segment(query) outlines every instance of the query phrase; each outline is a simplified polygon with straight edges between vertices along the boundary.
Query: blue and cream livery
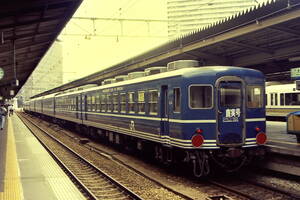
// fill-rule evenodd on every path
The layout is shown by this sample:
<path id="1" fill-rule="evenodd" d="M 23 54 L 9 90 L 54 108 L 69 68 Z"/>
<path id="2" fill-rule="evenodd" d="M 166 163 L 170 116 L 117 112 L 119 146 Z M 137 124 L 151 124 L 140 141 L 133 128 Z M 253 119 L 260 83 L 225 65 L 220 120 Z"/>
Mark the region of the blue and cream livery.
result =
<path id="1" fill-rule="evenodd" d="M 260 72 L 252 69 L 226 66 L 192 67 L 180 67 L 190 61 L 176 61 L 168 64 L 168 70 L 162 70 L 163 72 L 137 78 L 102 85 L 84 90 L 61 93 L 33 99 L 34 104 L 30 103 L 27 110 L 54 117 L 65 121 L 75 123 L 93 130 L 91 135 L 106 137 L 112 142 L 122 145 L 134 144 L 140 150 L 150 146 L 158 160 L 169 163 L 177 160 L 192 161 L 195 176 L 203 176 L 209 173 L 208 162 L 209 158 L 229 170 L 243 165 L 248 158 L 261 153 L 260 147 L 266 142 L 265 125 L 265 107 L 264 103 L 265 85 L 264 75 Z M 32 109 L 32 104 L 41 107 Z M 175 70 L 176 64 L 179 69 Z"/>

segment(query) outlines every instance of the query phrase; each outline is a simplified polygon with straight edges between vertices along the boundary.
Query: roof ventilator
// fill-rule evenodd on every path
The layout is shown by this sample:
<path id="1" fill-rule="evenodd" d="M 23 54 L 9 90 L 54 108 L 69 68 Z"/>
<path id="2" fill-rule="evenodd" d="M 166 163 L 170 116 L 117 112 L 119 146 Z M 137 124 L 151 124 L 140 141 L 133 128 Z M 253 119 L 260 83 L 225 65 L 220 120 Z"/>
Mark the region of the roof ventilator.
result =
<path id="1" fill-rule="evenodd" d="M 167 67 L 161 66 L 157 66 L 155 67 L 151 67 L 144 70 L 146 71 L 144 71 L 146 76 L 152 75 L 160 73 L 165 72 L 167 71 Z"/>
<path id="2" fill-rule="evenodd" d="M 108 84 L 115 83 L 116 82 L 114 78 L 110 78 L 108 79 L 104 79 L 106 80 L 102 81 L 102 85 L 107 85 Z"/>
<path id="3" fill-rule="evenodd" d="M 134 79 L 137 78 L 144 77 L 145 75 L 145 73 L 143 72 L 130 72 L 132 73 L 128 73 L 128 80 Z"/>
<path id="4" fill-rule="evenodd" d="M 120 82 L 123 81 L 128 80 L 128 76 L 126 75 L 119 75 L 121 76 L 116 76 L 115 79 L 116 82 Z"/>
<path id="5" fill-rule="evenodd" d="M 167 70 L 170 71 L 171 71 L 179 69 L 193 67 L 197 67 L 199 66 L 199 62 L 196 60 L 176 60 L 178 61 L 174 61 L 167 64 Z"/>

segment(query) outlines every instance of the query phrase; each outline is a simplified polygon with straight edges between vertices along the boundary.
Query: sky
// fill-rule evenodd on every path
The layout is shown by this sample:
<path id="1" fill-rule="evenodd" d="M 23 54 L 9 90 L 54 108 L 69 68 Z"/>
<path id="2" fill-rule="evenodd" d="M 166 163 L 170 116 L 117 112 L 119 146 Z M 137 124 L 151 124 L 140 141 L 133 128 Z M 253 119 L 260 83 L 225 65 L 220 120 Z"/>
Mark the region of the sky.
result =
<path id="1" fill-rule="evenodd" d="M 122 27 L 119 21 L 99 20 L 84 20 L 72 19 L 65 28 L 59 38 L 62 42 L 63 48 L 63 54 L 64 82 L 68 82 L 99 71 L 149 50 L 167 41 L 167 29 L 166 22 L 154 22 L 148 23 L 144 22 L 128 21 L 123 22 Z M 109 1 L 101 0 L 84 0 L 74 16 L 75 17 L 119 18 L 134 19 L 155 19 L 166 20 L 166 0 L 113 0 Z"/>
<path id="2" fill-rule="evenodd" d="M 152 23 L 126 21 L 121 24 L 119 21 L 103 20 L 88 20 L 71 19 L 59 37 L 62 41 L 63 49 L 63 61 L 64 83 L 77 79 L 102 70 L 127 59 L 133 57 L 160 45 L 167 42 L 167 22 L 150 22 Z M 88 0 L 84 0 L 80 7 L 75 13 L 74 17 L 114 18 L 137 19 L 154 19 L 167 20 L 167 0 Z M 255 0 L 260 3 L 268 0 Z"/>

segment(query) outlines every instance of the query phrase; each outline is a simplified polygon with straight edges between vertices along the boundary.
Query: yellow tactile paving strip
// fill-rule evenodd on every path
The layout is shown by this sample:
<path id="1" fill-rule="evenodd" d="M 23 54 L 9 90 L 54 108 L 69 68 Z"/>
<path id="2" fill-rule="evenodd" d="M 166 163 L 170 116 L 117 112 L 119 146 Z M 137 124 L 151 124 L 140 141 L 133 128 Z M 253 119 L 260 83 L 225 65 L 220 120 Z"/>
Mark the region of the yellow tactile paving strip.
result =
<path id="1" fill-rule="evenodd" d="M 6 157 L 5 164 L 6 162 L 5 169 L 4 188 L 4 192 L 0 192 L 0 200 L 19 200 L 23 199 L 23 194 L 20 179 L 19 168 L 17 160 L 15 141 L 11 119 L 12 118 L 7 118 L 8 122 L 7 135 L 7 146 Z"/>

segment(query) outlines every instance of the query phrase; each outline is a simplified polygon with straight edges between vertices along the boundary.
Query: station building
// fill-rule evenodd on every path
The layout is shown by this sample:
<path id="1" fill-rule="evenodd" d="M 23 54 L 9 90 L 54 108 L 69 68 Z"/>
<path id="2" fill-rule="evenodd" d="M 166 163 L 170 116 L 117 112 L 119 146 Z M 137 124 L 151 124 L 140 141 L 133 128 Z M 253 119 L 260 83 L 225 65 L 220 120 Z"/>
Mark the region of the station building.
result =
<path id="1" fill-rule="evenodd" d="M 186 34 L 195 30 L 203 28 L 217 21 L 219 21 L 248 8 L 257 5 L 257 1 L 251 0 L 236 0 L 232 1 L 216 0 L 167 0 L 167 12 L 168 20 L 171 20 L 168 24 L 168 34 L 169 38 L 175 38 L 181 35 Z"/>

